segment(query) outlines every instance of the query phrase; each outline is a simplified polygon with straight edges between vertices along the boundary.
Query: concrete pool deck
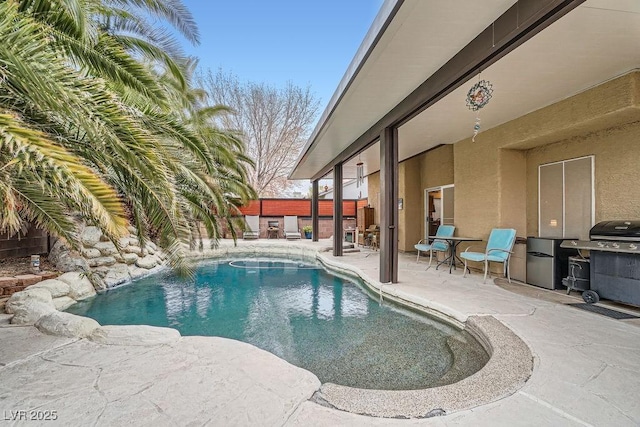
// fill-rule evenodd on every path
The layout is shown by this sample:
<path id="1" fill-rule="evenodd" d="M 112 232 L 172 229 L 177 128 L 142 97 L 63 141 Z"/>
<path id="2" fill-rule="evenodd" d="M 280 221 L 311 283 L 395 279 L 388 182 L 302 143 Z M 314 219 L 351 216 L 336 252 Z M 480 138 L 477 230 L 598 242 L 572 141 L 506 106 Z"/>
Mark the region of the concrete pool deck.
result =
<path id="1" fill-rule="evenodd" d="M 527 382 L 512 394 L 496 401 L 441 417 L 405 420 L 367 417 L 321 406 L 309 399 L 320 386 L 315 376 L 249 345 L 219 338 L 179 337 L 168 342 L 143 345 L 105 345 L 83 339 L 56 337 L 42 334 L 33 327 L 4 326 L 0 328 L 0 420 L 6 422 L 21 417 L 38 416 L 47 411 L 56 411 L 57 421 L 49 425 L 349 425 L 549 425 L 638 426 L 640 418 L 640 326 L 637 320 L 621 321 L 582 311 L 553 300 L 558 293 L 549 293 L 553 298 L 531 298 L 530 287 L 522 285 L 528 292 L 513 292 L 488 281 L 483 285 L 481 273 L 462 278 L 462 271 L 426 269 L 426 262 L 416 263 L 414 254 L 399 254 L 399 284 L 382 286 L 384 290 L 410 301 L 435 308 L 461 321 L 473 316 L 491 315 L 518 335 L 533 353 L 533 372 Z M 321 256 L 330 263 L 352 266 L 376 282 L 378 276 L 379 252 L 365 250 L 337 257 L 325 251 Z M 327 242 L 302 241 L 288 242 L 292 252 L 329 246 Z M 238 242 L 240 246 L 282 246 L 284 241 Z"/>

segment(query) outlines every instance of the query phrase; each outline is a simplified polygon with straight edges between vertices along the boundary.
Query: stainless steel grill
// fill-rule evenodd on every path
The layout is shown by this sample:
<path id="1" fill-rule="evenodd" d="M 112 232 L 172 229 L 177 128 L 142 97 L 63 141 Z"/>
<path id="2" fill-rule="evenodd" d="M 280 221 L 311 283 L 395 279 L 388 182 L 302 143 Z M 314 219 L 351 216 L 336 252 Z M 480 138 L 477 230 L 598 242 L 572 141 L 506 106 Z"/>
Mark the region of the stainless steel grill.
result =
<path id="1" fill-rule="evenodd" d="M 563 242 L 562 247 L 588 250 L 592 250 L 608 252 L 632 253 L 640 254 L 640 220 L 632 221 L 606 221 L 596 224 L 590 231 L 590 240 L 571 240 Z"/>
<path id="2" fill-rule="evenodd" d="M 590 272 L 591 289 L 584 292 L 583 297 L 586 302 L 591 303 L 599 302 L 600 297 L 635 305 L 640 305 L 640 220 L 622 220 L 620 221 L 606 221 L 596 224 L 590 231 L 589 235 L 591 240 L 566 240 L 562 242 L 561 247 L 579 250 L 589 250 L 591 263 Z"/>

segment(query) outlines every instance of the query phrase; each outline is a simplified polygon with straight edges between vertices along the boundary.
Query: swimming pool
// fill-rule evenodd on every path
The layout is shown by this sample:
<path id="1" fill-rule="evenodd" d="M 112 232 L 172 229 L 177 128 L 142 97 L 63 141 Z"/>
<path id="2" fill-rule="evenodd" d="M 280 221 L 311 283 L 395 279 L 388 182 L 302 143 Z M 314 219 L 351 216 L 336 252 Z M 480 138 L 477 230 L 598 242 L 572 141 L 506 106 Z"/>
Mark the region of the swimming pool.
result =
<path id="1" fill-rule="evenodd" d="M 361 388 L 395 390 L 410 390 L 449 384 L 474 373 L 487 363 L 488 356 L 482 347 L 465 332 L 443 322 L 386 304 L 380 305 L 377 300 L 369 297 L 357 283 L 334 276 L 317 265 L 269 260 L 246 260 L 207 261 L 198 267 L 193 281 L 186 281 L 168 272 L 145 278 L 74 305 L 66 311 L 94 318 L 103 325 L 143 324 L 176 328 L 184 335 L 220 336 L 244 341 L 270 352 L 317 375 L 320 381 Z"/>

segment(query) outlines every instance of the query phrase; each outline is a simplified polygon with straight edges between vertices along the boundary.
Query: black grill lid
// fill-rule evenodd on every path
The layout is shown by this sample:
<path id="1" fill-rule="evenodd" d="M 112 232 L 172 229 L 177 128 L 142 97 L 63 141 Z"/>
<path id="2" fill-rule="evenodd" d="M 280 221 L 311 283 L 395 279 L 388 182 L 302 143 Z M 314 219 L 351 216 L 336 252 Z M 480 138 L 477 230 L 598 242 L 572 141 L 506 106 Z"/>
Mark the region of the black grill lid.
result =
<path id="1" fill-rule="evenodd" d="M 590 239 L 595 240 L 634 240 L 632 241 L 640 240 L 640 220 L 616 220 L 612 221 L 604 221 L 597 224 L 590 229 Z"/>

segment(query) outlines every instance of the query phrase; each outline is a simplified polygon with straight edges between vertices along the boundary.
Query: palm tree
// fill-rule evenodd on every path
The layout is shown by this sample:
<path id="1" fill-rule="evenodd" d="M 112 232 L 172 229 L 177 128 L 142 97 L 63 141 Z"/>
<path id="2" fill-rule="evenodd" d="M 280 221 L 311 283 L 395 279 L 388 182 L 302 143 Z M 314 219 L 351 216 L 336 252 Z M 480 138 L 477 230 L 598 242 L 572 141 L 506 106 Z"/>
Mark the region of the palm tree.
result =
<path id="1" fill-rule="evenodd" d="M 76 241 L 73 233 L 75 226 L 68 216 L 69 210 L 77 211 L 100 226 L 107 235 L 114 237 L 121 234 L 125 223 L 123 210 L 115 191 L 73 151 L 64 146 L 75 143 L 81 133 L 97 139 L 103 132 L 98 123 L 90 118 L 106 94 L 102 85 L 72 69 L 48 47 L 47 28 L 40 23 L 20 13 L 15 2 L 0 3 L 0 36 L 4 42 L 0 45 L 0 169 L 1 178 L 0 191 L 3 202 L 0 208 L 0 228 L 13 232 L 23 228 L 25 219 L 34 220 L 70 242 Z"/>
<path id="2" fill-rule="evenodd" d="M 203 162 L 201 168 L 184 168 L 177 174 L 184 179 L 184 183 L 182 195 L 190 205 L 194 219 L 204 224 L 209 235 L 220 236 L 220 226 L 217 222 L 217 218 L 223 218 L 234 239 L 236 227 L 231 218 L 239 212 L 239 208 L 250 200 L 257 199 L 257 192 L 248 184 L 250 180 L 248 168 L 254 166 L 253 160 L 246 155 L 244 143 L 237 134 L 221 131 L 213 125 L 221 114 L 228 114 L 229 108 L 222 106 L 202 106 L 206 99 L 206 93 L 200 89 L 199 95 L 185 119 L 189 123 L 189 127 L 206 143 L 206 148 L 211 155 L 211 161 Z M 202 201 L 214 199 L 217 203 L 205 205 Z M 202 185 L 193 185 L 197 183 L 202 183 Z"/>
<path id="3" fill-rule="evenodd" d="M 184 57 L 171 37 L 148 23 L 148 16 L 161 16 L 176 27 L 190 40 L 197 41 L 197 31 L 189 14 L 178 0 L 66 0 L 57 2 L 42 0 L 0 0 L 0 142 L 0 230 L 18 231 L 28 221 L 35 221 L 71 244 L 76 244 L 75 226 L 68 213 L 80 212 L 85 219 L 97 225 L 113 240 L 124 233 L 128 218 L 138 229 L 142 244 L 154 231 L 163 247 L 168 248 L 174 265 L 179 265 L 183 250 L 198 234 L 197 220 L 204 223 L 210 237 L 217 238 L 220 233 L 218 217 L 228 221 L 236 205 L 256 195 L 246 183 L 246 168 L 252 163 L 244 154 L 244 145 L 236 136 L 212 127 L 206 116 L 217 112 L 199 107 L 199 92 L 191 87 L 190 74 L 193 64 Z"/>

